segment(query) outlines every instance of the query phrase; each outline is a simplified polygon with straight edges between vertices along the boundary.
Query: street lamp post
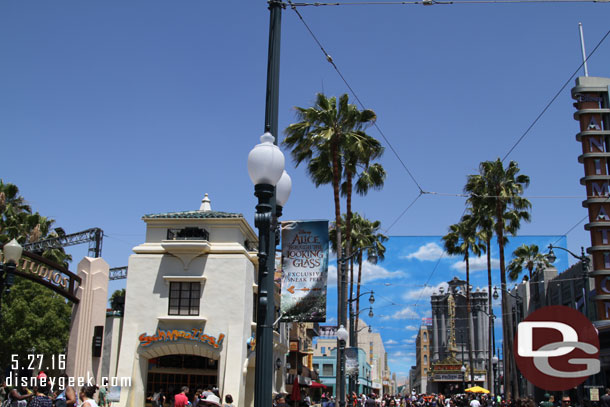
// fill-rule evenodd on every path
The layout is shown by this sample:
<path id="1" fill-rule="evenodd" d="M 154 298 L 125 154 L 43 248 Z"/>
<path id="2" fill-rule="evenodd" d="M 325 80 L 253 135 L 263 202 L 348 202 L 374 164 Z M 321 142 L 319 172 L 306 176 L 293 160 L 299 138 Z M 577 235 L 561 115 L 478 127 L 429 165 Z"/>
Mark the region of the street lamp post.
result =
<path id="1" fill-rule="evenodd" d="M 349 292 L 349 298 L 346 304 L 341 304 L 339 311 L 338 309 L 339 320 L 339 324 L 343 326 L 347 322 L 344 314 L 345 310 L 344 305 L 349 305 L 349 347 L 357 347 L 357 334 L 354 319 L 354 315 L 352 307 L 353 302 L 360 298 L 363 295 L 371 293 L 369 301 L 372 305 L 374 301 L 373 291 L 360 294 L 357 298 L 353 298 L 353 292 Z M 369 247 L 360 248 L 356 250 L 348 256 L 345 255 L 345 250 L 341 248 L 341 258 L 337 260 L 340 264 L 341 274 L 341 289 L 343 293 L 347 293 L 347 278 L 346 273 L 348 261 L 364 251 L 375 248 L 375 246 L 367 246 Z M 345 362 L 344 351 L 338 345 L 337 362 L 343 365 L 342 371 L 345 372 Z M 350 374 L 348 387 L 350 399 L 355 387 L 355 383 L 354 379 Z M 340 407 L 344 407 L 346 403 L 344 391 L 338 398 Z M 377 259 L 376 253 L 372 252 L 368 259 L 369 262 L 376 263 Z M 337 375 L 337 389 L 341 383 L 344 383 L 346 377 Z M 372 308 L 369 316 L 372 317 Z"/>
<path id="2" fill-rule="evenodd" d="M 266 137 L 267 143 L 275 146 L 281 157 L 281 163 L 272 161 L 253 160 L 252 168 L 258 177 L 252 177 L 249 155 L 248 169 L 252 180 L 255 185 L 255 194 L 259 201 L 256 208 L 255 225 L 259 230 L 259 254 L 257 323 L 256 334 L 256 354 L 254 407 L 269 407 L 272 403 L 273 355 L 273 326 L 275 309 L 274 300 L 274 281 L 276 230 L 277 217 L 281 212 L 280 196 L 282 192 L 274 188 L 284 173 L 284 158 L 277 146 L 279 98 L 280 43 L 281 35 L 281 11 L 284 6 L 281 0 L 268 0 L 270 13 L 267 74 L 264 131 L 272 138 Z M 265 179 L 263 175 L 272 168 L 272 179 Z M 284 193 L 286 200 L 290 192 L 289 177 L 288 182 L 284 181 L 281 185 L 288 186 L 288 194 Z"/>
<path id="3" fill-rule="evenodd" d="M 260 137 L 261 142 L 252 149 L 248 157 L 248 173 L 255 186 L 255 196 L 259 199 L 256 207 L 255 224 L 259 231 L 258 264 L 258 293 L 256 339 L 255 392 L 255 407 L 271 406 L 272 400 L 272 387 L 274 360 L 273 355 L 273 327 L 275 316 L 275 306 L 274 302 L 275 286 L 274 280 L 275 258 L 277 219 L 290 194 L 291 186 L 291 179 L 284 170 L 284 156 L 275 143 L 275 139 L 268 131 Z"/>
<path id="4" fill-rule="evenodd" d="M 522 315 L 523 301 L 519 294 L 518 290 L 515 290 L 515 294 L 513 294 L 505 288 L 502 288 L 503 292 L 516 300 L 516 306 L 517 307 L 513 306 L 512 310 L 515 315 L 514 322 L 514 327 L 513 332 L 516 332 L 516 329 L 521 321 Z M 520 395 L 522 393 L 522 376 L 521 372 L 517 371 L 517 387 Z M 493 297 L 496 301 L 499 297 L 497 285 L 494 288 Z M 506 375 L 504 371 L 504 376 L 506 379 Z M 506 367 L 504 364 L 504 370 Z"/>
<path id="5" fill-rule="evenodd" d="M 12 281 L 16 267 L 16 265 L 20 260 L 23 250 L 22 246 L 14 238 L 2 247 L 3 255 L 3 261 L 0 265 L 0 323 L 1 321 L 1 304 L 2 297 L 5 287 L 5 283 Z"/>
<path id="6" fill-rule="evenodd" d="M 493 386 L 492 393 L 494 394 L 498 394 L 497 383 L 497 376 L 498 362 L 498 358 L 495 354 L 492 359 L 493 373 Z"/>
<path id="7" fill-rule="evenodd" d="M 589 311 L 588 297 L 589 295 L 589 271 L 590 261 L 589 257 L 585 255 L 584 247 L 581 247 L 581 255 L 579 256 L 567 249 L 550 244 L 548 247 L 549 251 L 546 256 L 550 263 L 554 263 L 556 261 L 556 257 L 552 249 L 559 249 L 565 251 L 575 258 L 582 262 L 583 276 L 583 287 L 584 313 L 587 318 L 591 319 Z"/>
<path id="8" fill-rule="evenodd" d="M 339 398 L 341 407 L 345 407 L 345 372 L 346 368 L 345 366 L 346 362 L 345 357 L 345 345 L 348 339 L 349 334 L 342 324 L 337 331 L 337 337 L 339 348 L 338 350 L 341 352 L 341 357 L 339 365 L 337 369 L 339 374 L 337 375 L 340 379 L 337 388 L 337 397 Z"/>
<path id="9" fill-rule="evenodd" d="M 463 363 L 461 368 L 462 376 L 462 385 L 463 385 L 462 389 L 465 393 L 465 383 L 466 371 L 467 369 L 465 365 Z"/>

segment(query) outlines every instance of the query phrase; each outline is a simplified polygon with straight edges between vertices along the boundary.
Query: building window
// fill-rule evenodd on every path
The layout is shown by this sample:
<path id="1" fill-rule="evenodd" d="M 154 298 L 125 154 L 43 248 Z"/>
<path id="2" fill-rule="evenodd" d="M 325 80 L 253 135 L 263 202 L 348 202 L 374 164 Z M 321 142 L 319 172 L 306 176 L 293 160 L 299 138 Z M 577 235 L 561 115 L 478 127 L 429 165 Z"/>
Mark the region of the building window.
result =
<path id="1" fill-rule="evenodd" d="M 323 364 L 322 371 L 322 375 L 325 376 L 334 376 L 334 369 L 332 364 Z"/>
<path id="2" fill-rule="evenodd" d="M 209 233 L 207 230 L 195 227 L 187 227 L 180 229 L 168 229 L 167 234 L 167 240 L 209 240 Z"/>
<path id="3" fill-rule="evenodd" d="M 168 315 L 198 316 L 199 314 L 201 283 L 197 282 L 171 282 L 170 287 L 169 304 Z"/>
<path id="4" fill-rule="evenodd" d="M 427 333 L 425 330 L 423 333 L 423 340 L 426 341 L 427 341 Z"/>
<path id="5" fill-rule="evenodd" d="M 321 347 L 321 352 L 322 354 L 326 354 L 326 347 Z"/>
<path id="6" fill-rule="evenodd" d="M 424 364 L 427 365 L 428 361 L 427 355 L 424 355 Z"/>
<path id="7" fill-rule="evenodd" d="M 424 345 L 423 348 L 424 351 L 427 351 L 427 345 Z"/>

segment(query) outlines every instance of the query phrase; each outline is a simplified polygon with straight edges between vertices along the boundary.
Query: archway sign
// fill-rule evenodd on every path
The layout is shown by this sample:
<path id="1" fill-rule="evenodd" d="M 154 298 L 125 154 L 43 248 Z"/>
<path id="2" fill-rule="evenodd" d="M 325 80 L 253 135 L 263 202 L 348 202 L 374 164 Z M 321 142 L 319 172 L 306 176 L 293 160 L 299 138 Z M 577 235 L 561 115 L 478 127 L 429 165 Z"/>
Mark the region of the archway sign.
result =
<path id="1" fill-rule="evenodd" d="M 81 278 L 61 265 L 31 252 L 23 251 L 22 256 L 13 272 L 16 275 L 23 277 L 47 287 L 74 303 L 79 304 L 79 298 L 75 295 L 82 282 Z M 0 260 L 4 262 L 3 251 L 0 255 Z"/>

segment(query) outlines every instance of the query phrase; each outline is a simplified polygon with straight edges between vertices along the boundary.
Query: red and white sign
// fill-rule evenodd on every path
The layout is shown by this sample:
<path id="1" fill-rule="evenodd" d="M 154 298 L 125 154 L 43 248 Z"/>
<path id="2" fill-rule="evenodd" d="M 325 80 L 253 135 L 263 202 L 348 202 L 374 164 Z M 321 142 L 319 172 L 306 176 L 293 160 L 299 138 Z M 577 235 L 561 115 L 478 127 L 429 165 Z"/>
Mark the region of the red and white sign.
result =
<path id="1" fill-rule="evenodd" d="M 538 387 L 550 391 L 559 391 L 571 389 L 585 381 L 589 376 L 600 372 L 599 350 L 600 346 L 597 331 L 591 322 L 581 313 L 575 309 L 563 306 L 547 306 L 536 311 L 527 317 L 523 322 L 519 323 L 514 342 L 514 354 L 517 365 L 524 377 Z"/>

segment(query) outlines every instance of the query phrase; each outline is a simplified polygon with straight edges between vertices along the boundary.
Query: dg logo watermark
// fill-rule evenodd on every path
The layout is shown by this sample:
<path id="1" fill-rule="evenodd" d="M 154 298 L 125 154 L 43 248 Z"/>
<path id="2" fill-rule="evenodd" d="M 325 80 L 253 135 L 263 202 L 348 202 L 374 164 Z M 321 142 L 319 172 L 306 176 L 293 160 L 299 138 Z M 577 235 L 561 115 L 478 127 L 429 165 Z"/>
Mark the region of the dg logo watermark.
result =
<path id="1" fill-rule="evenodd" d="M 598 332 L 590 321 L 581 313 L 575 309 L 563 306 L 546 306 L 532 313 L 522 322 L 518 326 L 514 342 L 514 353 L 517 366 L 525 378 L 539 388 L 554 391 L 568 390 L 584 382 L 589 376 L 597 374 L 600 369 Z"/>

